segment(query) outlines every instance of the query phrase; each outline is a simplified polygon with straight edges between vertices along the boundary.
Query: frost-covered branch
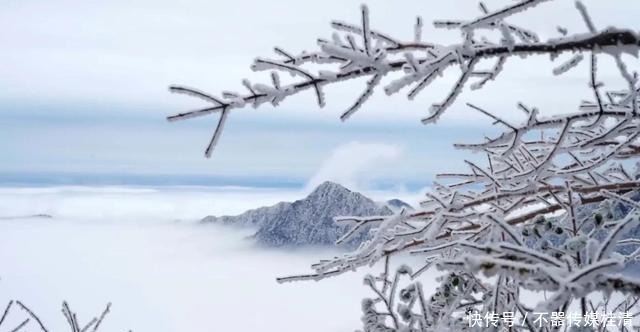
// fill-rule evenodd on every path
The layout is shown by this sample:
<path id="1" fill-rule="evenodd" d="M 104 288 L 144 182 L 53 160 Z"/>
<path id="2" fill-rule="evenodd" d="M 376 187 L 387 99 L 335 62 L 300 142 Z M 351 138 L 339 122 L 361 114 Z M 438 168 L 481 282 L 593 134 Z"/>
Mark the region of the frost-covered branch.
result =
<path id="1" fill-rule="evenodd" d="M 460 69 L 455 83 L 442 101 L 433 104 L 423 122 L 435 122 L 452 105 L 470 81 L 472 89 L 484 88 L 488 82 L 498 79 L 505 63 L 514 56 L 549 55 L 560 64 L 548 69 L 550 74 L 561 75 L 575 69 L 587 58 L 590 63 L 585 79 L 592 91 L 593 100 L 583 101 L 577 110 L 559 110 L 555 116 L 542 116 L 538 109 L 519 103 L 516 109 L 521 118 L 506 120 L 499 111 L 468 103 L 469 111 L 481 113 L 504 132 L 479 142 L 454 144 L 456 148 L 485 154 L 487 163 L 466 159 L 467 172 L 441 174 L 416 211 L 373 217 L 343 217 L 335 220 L 352 226 L 339 242 L 367 229 L 370 237 L 352 252 L 314 264 L 310 274 L 278 278 L 279 282 L 323 279 L 384 261 L 384 272 L 378 277 L 369 276 L 365 281 L 376 297 L 362 302 L 364 331 L 474 331 L 464 320 L 466 313 L 513 313 L 524 322 L 519 330 L 538 331 L 529 315 L 537 310 L 566 311 L 575 304 L 584 314 L 588 308 L 607 308 L 616 292 L 637 300 L 640 295 L 640 281 L 621 275 L 620 271 L 640 256 L 640 243 L 629 236 L 638 233 L 640 189 L 640 120 L 637 75 L 621 54 L 637 55 L 640 37 L 633 29 L 610 27 L 599 30 L 583 3 L 576 2 L 577 13 L 585 23 L 586 32 L 572 33 L 562 27 L 558 38 L 543 40 L 533 31 L 509 23 L 513 16 L 547 2 L 543 0 L 522 0 L 493 12 L 481 3 L 479 16 L 468 20 L 435 21 L 435 27 L 460 30 L 460 41 L 444 45 L 424 41 L 422 17 L 415 21 L 413 39 L 405 42 L 373 29 L 366 6 L 362 6 L 360 24 L 332 23 L 336 32 L 330 40 L 319 39 L 319 51 L 293 54 L 276 47 L 277 59 L 256 59 L 252 69 L 272 71 L 271 85 L 244 83 L 248 93 L 224 93 L 220 99 L 193 89 L 172 86 L 173 90 L 209 101 L 213 106 L 171 116 L 172 121 L 220 112 L 220 123 L 206 152 L 209 156 L 229 111 L 252 105 L 256 108 L 265 103 L 279 104 L 289 96 L 312 89 L 320 106 L 324 106 L 323 86 L 367 76 L 365 89 L 340 119 L 350 118 L 380 86 L 388 96 L 406 89 L 412 100 L 451 67 Z M 608 90 L 598 74 L 598 59 L 611 56 L 618 67 L 619 78 L 626 82 L 625 90 Z M 435 267 L 441 271 L 440 286 L 432 295 L 424 294 L 419 278 Z M 415 271 L 404 264 L 394 272 L 389 267 L 390 256 L 402 260 L 405 254 L 425 259 Z M 549 294 L 533 308 L 525 305 L 520 293 L 525 290 Z M 616 308 L 638 312 L 638 301 L 623 301 Z M 291 74 L 296 80 L 283 85 L 277 73 Z M 312 72 L 312 63 L 323 69 Z M 606 326 L 602 331 L 622 330 Z"/>
<path id="2" fill-rule="evenodd" d="M 15 301 L 11 300 L 5 307 L 0 319 L 0 328 L 3 328 L 8 331 L 15 332 L 26 330 L 28 328 L 39 330 L 45 332 L 49 332 L 50 331 L 43 322 L 38 315 L 21 301 Z M 62 312 L 69 326 L 71 332 L 97 332 L 106 316 L 110 311 L 111 303 L 108 303 L 100 315 L 93 318 L 88 322 L 84 324 L 80 323 L 76 313 L 72 311 L 66 300 L 62 305 Z M 24 314 L 28 317 L 24 318 L 19 318 L 20 323 L 16 326 L 12 327 L 10 326 L 6 328 L 3 325 L 11 315 L 20 313 L 13 309 L 15 304 Z"/>
<path id="3" fill-rule="evenodd" d="M 168 116 L 169 121 L 182 120 L 217 113 L 219 121 L 205 154 L 210 156 L 219 138 L 229 112 L 250 105 L 258 107 L 265 103 L 277 105 L 290 96 L 308 90 L 314 91 L 319 107 L 325 106 L 324 86 L 362 77 L 368 77 L 364 91 L 340 118 L 346 120 L 362 107 L 382 81 L 394 72 L 401 77 L 389 78 L 382 88 L 387 95 L 396 94 L 405 88 L 409 88 L 408 97 L 412 100 L 451 66 L 460 67 L 461 75 L 444 100 L 431 106 L 429 114 L 423 119 L 424 123 L 435 122 L 458 97 L 469 80 L 479 78 L 472 86 L 473 90 L 481 88 L 489 81 L 496 79 L 508 58 L 515 56 L 527 56 L 537 54 L 546 54 L 557 57 L 564 53 L 589 52 L 593 54 L 611 54 L 618 59 L 621 53 L 637 54 L 640 38 L 634 30 L 613 28 L 566 35 L 541 42 L 534 32 L 505 22 L 511 17 L 544 1 L 526 1 L 492 12 L 481 6 L 482 16 L 466 21 L 435 21 L 435 27 L 459 29 L 463 39 L 457 43 L 444 45 L 422 41 L 422 23 L 416 24 L 414 40 L 402 41 L 372 29 L 368 8 L 363 5 L 361 9 L 362 19 L 360 25 L 333 21 L 332 26 L 336 31 L 331 39 L 318 39 L 318 51 L 292 54 L 276 46 L 275 53 L 280 57 L 275 59 L 257 58 L 251 68 L 255 71 L 270 71 L 273 79 L 268 83 L 252 83 L 247 80 L 242 82 L 248 92 L 224 92 L 220 98 L 188 87 L 172 86 L 170 91 L 185 94 L 204 100 L 212 105 L 195 110 Z M 561 74 L 577 64 L 584 57 L 580 53 L 553 72 Z M 477 69 L 480 60 L 496 59 L 496 64 L 487 70 Z M 283 73 L 299 79 L 287 84 L 281 83 L 278 73 Z M 309 69 L 312 63 L 325 68 L 315 71 Z M 492 31 L 498 32 L 500 37 L 490 39 Z M 620 64 L 621 71 L 626 72 L 626 67 Z M 632 101 L 635 107 L 635 97 Z"/>

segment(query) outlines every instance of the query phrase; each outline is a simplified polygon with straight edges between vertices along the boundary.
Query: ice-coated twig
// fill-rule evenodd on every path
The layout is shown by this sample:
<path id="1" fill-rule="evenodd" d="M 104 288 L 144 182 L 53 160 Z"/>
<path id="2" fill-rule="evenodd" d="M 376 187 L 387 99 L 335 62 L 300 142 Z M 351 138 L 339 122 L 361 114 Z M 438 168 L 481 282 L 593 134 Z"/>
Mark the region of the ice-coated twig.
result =
<path id="1" fill-rule="evenodd" d="M 97 332 L 101 324 L 105 317 L 110 311 L 111 303 L 108 303 L 106 307 L 99 317 L 92 318 L 85 326 L 81 328 L 78 321 L 77 316 L 70 308 L 66 300 L 62 305 L 62 313 L 68 324 L 71 332 Z M 3 324 L 11 312 L 14 303 L 23 311 L 25 312 L 28 317 L 10 331 L 20 331 L 31 326 L 29 323 L 35 321 L 38 329 L 44 332 L 48 332 L 49 330 L 37 314 L 22 302 L 13 300 L 8 303 L 0 317 L 0 328 L 2 328 Z"/>
<path id="2" fill-rule="evenodd" d="M 315 93 L 320 108 L 325 104 L 323 86 L 368 76 L 366 89 L 342 115 L 340 119 L 345 120 L 361 107 L 373 93 L 373 88 L 381 83 L 390 72 L 399 72 L 403 74 L 384 86 L 385 93 L 392 94 L 411 86 L 408 96 L 412 100 L 451 66 L 459 66 L 463 73 L 442 102 L 433 104 L 427 117 L 423 119 L 423 123 L 433 123 L 452 105 L 470 79 L 477 77 L 481 79 L 471 85 L 471 89 L 480 89 L 488 82 L 496 79 L 509 57 L 537 54 L 548 54 L 555 57 L 564 53 L 579 53 L 554 71 L 559 74 L 575 66 L 583 57 L 584 52 L 613 54 L 616 59 L 620 57 L 613 49 L 619 48 L 631 53 L 637 52 L 640 41 L 637 33 L 632 30 L 612 28 L 597 31 L 583 9 L 584 5 L 578 5 L 589 27 L 589 33 L 568 34 L 559 38 L 540 41 L 534 32 L 504 21 L 522 11 L 538 6 L 546 0 L 525 0 L 491 13 L 485 6 L 481 6 L 482 15 L 474 19 L 443 22 L 439 21 L 436 25 L 461 30 L 463 37 L 460 42 L 447 45 L 423 42 L 421 17 L 414 24 L 414 35 L 411 41 L 402 41 L 373 29 L 367 6 L 361 6 L 361 24 L 352 24 L 335 21 L 331 26 L 336 30 L 333 39 L 318 39 L 319 51 L 293 54 L 276 47 L 275 52 L 284 59 L 257 58 L 252 66 L 255 71 L 267 70 L 292 74 L 295 80 L 289 83 L 272 80 L 271 84 L 252 84 L 242 81 L 249 93 L 225 92 L 221 99 L 194 89 L 177 86 L 171 87 L 171 91 L 195 97 L 214 104 L 204 108 L 169 116 L 170 121 L 182 120 L 222 112 L 206 153 L 209 157 L 219 138 L 228 112 L 251 105 L 258 107 L 265 103 L 278 104 L 290 96 L 312 88 Z M 497 63 L 489 70 L 474 70 L 480 60 L 495 59 Z M 489 40 L 484 30 L 497 31 L 501 37 L 496 40 Z M 633 103 L 635 110 L 637 92 L 633 90 L 625 99 Z M 314 72 L 308 67 L 311 63 L 327 67 Z M 629 86 L 635 86 L 635 79 L 628 73 Z M 618 61 L 621 72 L 627 72 L 622 62 Z"/>
<path id="3" fill-rule="evenodd" d="M 11 301 L 9 301 L 3 312 L 2 316 L 0 316 L 0 326 L 2 326 L 2 324 L 5 320 L 14 302 L 12 299 Z"/>
<path id="4" fill-rule="evenodd" d="M 9 331 L 12 332 L 17 332 L 23 329 L 30 321 L 29 317 L 19 324 L 14 328 Z"/>
<path id="5" fill-rule="evenodd" d="M 220 128 L 228 111 L 269 103 L 277 105 L 291 95 L 313 89 L 320 106 L 324 105 L 323 87 L 352 79 L 367 78 L 364 91 L 340 118 L 344 120 L 355 114 L 380 85 L 387 96 L 406 90 L 410 100 L 420 95 L 450 68 L 459 68 L 459 76 L 441 103 L 433 104 L 424 122 L 435 122 L 451 107 L 469 82 L 474 90 L 499 77 L 506 62 L 515 56 L 545 55 L 569 58 L 550 71 L 559 76 L 588 58 L 590 67 L 584 75 L 593 96 L 572 110 L 553 110 L 554 116 L 545 116 L 537 108 L 517 103 L 513 118 L 501 115 L 504 111 L 467 103 L 468 109 L 482 113 L 503 132 L 476 142 L 455 143 L 455 148 L 483 154 L 483 158 L 465 160 L 468 170 L 441 174 L 416 210 L 388 216 L 336 218 L 336 222 L 349 226 L 339 243 L 366 229 L 369 237 L 356 250 L 311 265 L 311 273 L 278 278 L 278 282 L 320 280 L 384 262 L 382 274 L 364 279 L 375 295 L 362 303 L 364 331 L 475 331 L 463 319 L 468 312 L 478 311 L 482 317 L 494 311 L 511 312 L 524 323 L 518 330 L 539 332 L 530 316 L 538 308 L 566 311 L 575 304 L 583 313 L 590 308 L 608 308 L 614 299 L 612 292 L 640 298 L 640 281 L 617 275 L 618 271 L 640 254 L 639 242 L 625 237 L 639 223 L 637 193 L 640 189 L 640 113 L 638 109 L 638 80 L 622 54 L 637 55 L 640 39 L 636 30 L 616 27 L 598 29 L 582 2 L 575 3 L 587 31 L 574 33 L 559 27 L 560 38 L 542 40 L 535 32 L 509 23 L 512 17 L 547 1 L 541 0 L 520 0 L 494 12 L 481 2 L 478 18 L 435 21 L 435 27 L 460 30 L 461 40 L 444 45 L 424 41 L 422 17 L 413 22 L 413 37 L 406 42 L 374 29 L 366 6 L 362 6 L 360 23 L 332 22 L 335 33 L 331 39 L 318 39 L 319 51 L 295 54 L 276 47 L 277 60 L 258 58 L 252 69 L 272 71 L 270 84 L 251 84 L 244 80 L 248 93 L 226 92 L 219 99 L 193 89 L 179 89 L 175 91 L 205 100 L 214 106 L 176 115 L 171 121 L 221 112 Z M 598 72 L 598 58 L 611 56 L 617 65 L 619 77 L 627 83 L 625 89 L 607 89 Z M 418 279 L 435 266 L 443 273 L 433 294 L 424 294 Z M 520 294 L 524 290 L 549 294 L 533 308 L 522 303 Z M 407 252 L 422 259 L 415 270 L 405 265 L 393 271 L 390 259 L 406 260 Z M 639 301 L 623 301 L 616 307 L 637 310 Z M 293 82 L 283 82 L 276 73 L 293 74 Z M 634 173 L 628 169 L 634 163 L 639 165 Z M 601 331 L 621 331 L 607 326 Z M 497 278 L 480 278 L 481 274 Z M 213 141 L 220 135 L 217 128 Z"/>
<path id="6" fill-rule="evenodd" d="M 45 332 L 48 332 L 44 325 L 38 316 L 30 309 L 26 306 L 20 301 L 16 301 L 16 303 L 19 307 L 27 312 L 31 318 L 33 318 L 38 324 L 41 330 Z"/>
<path id="7" fill-rule="evenodd" d="M 108 303 L 103 311 L 99 317 L 96 322 L 93 326 L 92 332 L 96 332 L 99 328 L 107 314 L 110 312 L 111 304 L 112 303 Z"/>

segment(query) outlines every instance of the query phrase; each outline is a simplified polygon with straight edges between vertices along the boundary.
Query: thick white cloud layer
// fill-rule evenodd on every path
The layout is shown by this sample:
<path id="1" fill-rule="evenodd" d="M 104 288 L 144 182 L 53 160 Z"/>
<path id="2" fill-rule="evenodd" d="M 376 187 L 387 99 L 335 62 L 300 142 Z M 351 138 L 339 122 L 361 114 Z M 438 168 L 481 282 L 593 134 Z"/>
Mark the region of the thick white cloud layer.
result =
<path id="1" fill-rule="evenodd" d="M 316 332 L 336 331 L 341 332 L 353 331 L 360 326 L 360 300 L 370 294 L 360 280 L 365 270 L 320 282 L 309 282 L 280 285 L 274 281 L 277 276 L 308 272 L 310 264 L 321 258 L 332 257 L 337 253 L 331 250 L 315 251 L 270 250 L 253 248 L 250 241 L 245 239 L 249 232 L 198 224 L 191 221 L 208 214 L 234 214 L 248 208 L 301 197 L 298 192 L 241 188 L 193 188 L 59 187 L 55 188 L 0 188 L 0 262 L 0 306 L 12 299 L 19 299 L 32 308 L 53 332 L 66 330 L 65 321 L 60 311 L 61 300 L 68 301 L 83 324 L 99 313 L 107 302 L 113 302 L 112 310 L 101 329 L 106 331 L 205 332 L 215 331 Z M 53 219 L 7 219 L 3 217 L 51 212 Z M 5 326 L 15 326 L 25 318 L 23 311 L 17 310 L 8 319 Z"/>

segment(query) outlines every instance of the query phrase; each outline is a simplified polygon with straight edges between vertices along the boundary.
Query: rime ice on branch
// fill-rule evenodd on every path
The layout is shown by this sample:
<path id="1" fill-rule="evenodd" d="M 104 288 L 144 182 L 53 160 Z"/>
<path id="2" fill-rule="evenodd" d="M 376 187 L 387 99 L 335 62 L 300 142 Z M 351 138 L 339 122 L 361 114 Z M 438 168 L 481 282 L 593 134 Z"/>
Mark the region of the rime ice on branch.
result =
<path id="1" fill-rule="evenodd" d="M 435 122 L 453 104 L 467 83 L 473 89 L 480 89 L 499 76 L 504 64 L 511 56 L 549 55 L 560 63 L 548 72 L 558 76 L 574 68 L 582 61 L 589 61 L 589 71 L 585 77 L 593 93 L 592 100 L 584 101 L 577 110 L 552 117 L 542 117 L 536 108 L 518 104 L 516 111 L 523 117 L 519 123 L 510 122 L 477 105 L 467 104 L 470 110 L 482 113 L 505 131 L 500 135 L 475 144 L 455 144 L 457 148 L 486 153 L 487 165 L 465 161 L 469 168 L 467 173 L 441 175 L 419 210 L 372 218 L 344 217 L 335 220 L 354 226 L 341 241 L 368 226 L 372 226 L 371 237 L 353 252 L 314 264 L 312 274 L 282 278 L 278 281 L 318 280 L 384 261 L 382 275 L 366 277 L 365 284 L 375 292 L 375 298 L 362 301 L 364 331 L 474 331 L 463 319 L 467 312 L 515 312 L 525 323 L 521 330 L 539 331 L 528 318 L 535 311 L 564 311 L 577 306 L 581 312 L 604 310 L 637 310 L 640 281 L 620 274 L 621 270 L 640 255 L 640 241 L 626 235 L 640 224 L 638 196 L 640 170 L 636 165 L 640 152 L 637 74 L 629 69 L 621 54 L 637 55 L 640 40 L 636 31 L 612 27 L 598 30 L 582 3 L 576 2 L 577 14 L 584 20 L 586 32 L 574 33 L 559 27 L 560 37 L 543 41 L 534 32 L 507 22 L 511 17 L 545 2 L 541 0 L 522 0 L 512 5 L 493 12 L 480 3 L 480 17 L 466 21 L 435 21 L 435 27 L 460 30 L 462 38 L 458 44 L 440 45 L 423 41 L 421 17 L 416 20 L 413 40 L 402 41 L 372 29 L 367 8 L 362 6 L 362 21 L 358 24 L 332 22 L 336 32 L 330 40 L 319 39 L 319 51 L 294 55 L 276 47 L 279 59 L 256 59 L 252 69 L 273 71 L 271 85 L 243 82 L 249 93 L 224 93 L 221 99 L 189 88 L 171 87 L 172 91 L 187 93 L 211 102 L 214 106 L 172 116 L 171 121 L 220 112 L 220 121 L 206 154 L 210 155 L 229 111 L 251 104 L 255 107 L 267 102 L 276 105 L 291 95 L 306 90 L 313 90 L 320 106 L 324 105 L 323 86 L 361 77 L 369 77 L 364 91 L 341 117 L 344 121 L 358 110 L 380 84 L 388 96 L 407 88 L 409 98 L 414 98 L 451 66 L 460 67 L 460 76 L 445 99 L 432 105 L 423 123 Z M 624 91 L 607 91 L 598 77 L 598 60 L 602 57 L 612 57 L 628 87 Z M 426 296 L 419 280 L 421 274 L 433 267 L 446 272 L 436 293 Z M 407 252 L 423 258 L 425 264 L 414 269 L 404 265 L 394 273 L 390 269 L 390 257 Z M 545 291 L 549 296 L 532 308 L 523 303 L 520 293 L 524 290 Z M 293 75 L 298 81 L 282 85 L 278 75 L 281 71 Z M 303 67 L 311 63 L 337 68 L 311 72 Z M 384 83 L 386 76 L 394 72 L 400 73 L 399 77 Z M 615 292 L 629 297 L 613 304 Z M 607 331 L 621 330 L 625 327 L 604 327 Z M 487 68 L 480 68 L 487 60 L 493 63 Z"/>
<path id="2" fill-rule="evenodd" d="M 39 330 L 45 332 L 50 331 L 47 327 L 36 313 L 20 301 L 16 301 L 10 300 L 0 315 L 0 328 L 4 328 L 10 317 L 14 312 L 24 316 L 24 319 L 19 319 L 19 324 L 15 326 L 7 326 L 4 330 L 14 332 L 25 331 L 30 328 L 32 330 Z M 85 323 L 80 323 L 76 314 L 70 307 L 66 301 L 63 301 L 61 310 L 72 332 L 97 332 L 106 316 L 110 311 L 111 303 L 108 303 L 100 315 L 93 318 L 89 321 Z M 14 309 L 16 307 L 21 311 Z"/>
<path id="3" fill-rule="evenodd" d="M 530 0 L 493 12 L 481 4 L 482 16 L 470 21 L 437 21 L 433 23 L 437 28 L 458 29 L 462 32 L 462 42 L 455 44 L 443 45 L 422 41 L 422 19 L 418 16 L 414 29 L 414 40 L 403 41 L 371 29 L 367 6 L 361 6 L 362 22 L 358 25 L 335 21 L 331 25 L 336 30 L 331 39 L 318 39 L 319 50 L 294 55 L 278 47 L 274 49 L 279 59 L 257 58 L 251 68 L 255 71 L 271 71 L 272 80 L 268 83 L 252 83 L 245 79 L 243 83 L 247 93 L 225 91 L 220 98 L 189 87 L 171 86 L 170 91 L 197 97 L 213 105 L 168 117 L 170 121 L 182 120 L 211 114 L 219 113 L 218 125 L 206 150 L 206 155 L 210 156 L 217 142 L 229 112 L 250 105 L 257 107 L 265 103 L 277 105 L 289 96 L 308 90 L 313 91 L 320 107 L 325 105 L 323 86 L 362 77 L 369 77 L 364 91 L 340 118 L 345 121 L 363 105 L 388 74 L 399 71 L 402 76 L 385 83 L 383 89 L 388 96 L 407 88 L 411 100 L 442 74 L 446 68 L 455 66 L 460 68 L 461 74 L 445 99 L 432 105 L 429 114 L 422 121 L 426 123 L 435 122 L 454 101 L 469 80 L 477 80 L 471 85 L 471 89 L 479 89 L 499 75 L 504 63 L 512 56 L 526 56 L 534 54 L 548 54 L 553 56 L 576 52 L 607 53 L 619 57 L 621 52 L 636 54 L 640 40 L 637 33 L 631 30 L 611 28 L 563 36 L 542 42 L 534 32 L 505 22 L 510 16 L 544 2 L 543 0 Z M 577 64 L 583 57 L 579 56 L 553 71 L 559 74 Z M 289 84 L 282 84 L 279 77 L 282 73 L 291 75 L 298 80 Z M 492 41 L 483 34 L 484 30 L 500 32 L 501 38 Z M 305 68 L 310 64 L 323 64 L 327 68 L 314 73 Z M 478 68 L 480 60 L 495 60 L 495 64 L 486 69 Z"/>

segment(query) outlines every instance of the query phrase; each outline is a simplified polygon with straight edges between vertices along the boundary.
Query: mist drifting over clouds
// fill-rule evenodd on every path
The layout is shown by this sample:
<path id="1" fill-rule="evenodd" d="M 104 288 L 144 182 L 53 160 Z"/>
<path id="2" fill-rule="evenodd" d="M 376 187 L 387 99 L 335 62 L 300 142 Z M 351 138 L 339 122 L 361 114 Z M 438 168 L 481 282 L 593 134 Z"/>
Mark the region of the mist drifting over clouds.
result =
<path id="1" fill-rule="evenodd" d="M 320 184 L 325 181 L 330 181 L 335 182 L 352 189 L 365 188 L 372 182 L 372 178 L 375 174 L 385 170 L 385 166 L 391 166 L 400 162 L 402 155 L 402 148 L 395 145 L 380 143 L 363 143 L 356 141 L 352 141 L 337 147 L 322 163 L 319 169 L 310 179 L 307 184 L 307 190 L 311 190 Z"/>

